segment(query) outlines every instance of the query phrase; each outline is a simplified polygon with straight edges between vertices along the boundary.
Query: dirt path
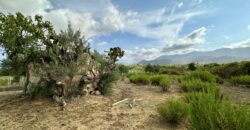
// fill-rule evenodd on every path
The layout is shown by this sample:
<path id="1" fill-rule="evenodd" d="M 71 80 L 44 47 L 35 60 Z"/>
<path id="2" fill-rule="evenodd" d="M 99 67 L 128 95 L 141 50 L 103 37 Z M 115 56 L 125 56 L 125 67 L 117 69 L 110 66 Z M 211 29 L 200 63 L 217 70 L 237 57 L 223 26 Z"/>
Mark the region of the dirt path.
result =
<path id="1" fill-rule="evenodd" d="M 151 86 L 140 86 L 132 84 L 127 81 L 118 81 L 114 87 L 114 93 L 110 96 L 96 96 L 90 95 L 86 97 L 83 97 L 75 101 L 68 104 L 65 111 L 60 111 L 58 106 L 54 103 L 45 99 L 33 100 L 35 101 L 25 100 L 4 106 L 0 108 L 0 129 L 66 129 L 101 130 L 105 129 L 112 130 L 131 130 L 146 129 L 148 130 L 185 129 L 183 126 L 173 127 L 165 122 L 159 115 L 156 110 L 156 104 L 166 101 L 166 99 L 179 97 L 181 93 L 180 89 L 175 85 L 171 85 L 170 91 L 165 93 L 161 92 L 160 88 Z M 129 107 L 130 100 L 135 99 L 142 99 L 142 101 L 136 101 L 136 105 L 132 108 Z M 124 102 L 112 107 L 112 104 L 125 98 L 129 98 L 129 102 Z"/>
<path id="2" fill-rule="evenodd" d="M 236 103 L 246 103 L 250 105 L 250 88 L 242 87 L 238 86 L 234 86 L 228 83 L 226 83 L 221 86 L 222 87 L 222 91 L 229 95 L 233 102 Z"/>

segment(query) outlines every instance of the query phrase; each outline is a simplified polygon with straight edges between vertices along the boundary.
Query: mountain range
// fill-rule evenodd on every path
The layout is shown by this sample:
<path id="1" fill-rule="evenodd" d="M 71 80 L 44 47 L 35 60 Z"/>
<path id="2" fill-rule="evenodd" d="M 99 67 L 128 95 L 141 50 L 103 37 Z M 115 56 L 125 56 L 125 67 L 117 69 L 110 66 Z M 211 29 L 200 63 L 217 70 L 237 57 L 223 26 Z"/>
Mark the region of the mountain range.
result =
<path id="1" fill-rule="evenodd" d="M 250 61 L 250 47 L 245 47 L 247 48 L 236 48 L 232 49 L 228 48 L 223 48 L 212 51 L 208 51 L 204 52 L 197 51 L 185 54 L 165 55 L 159 57 L 153 60 L 147 60 L 149 61 L 144 60 L 139 62 L 138 64 L 159 64 L 166 65 L 183 64 L 187 64 L 192 62 L 201 64 L 214 63 L 220 63 L 218 64 L 231 62 L 238 61 Z"/>

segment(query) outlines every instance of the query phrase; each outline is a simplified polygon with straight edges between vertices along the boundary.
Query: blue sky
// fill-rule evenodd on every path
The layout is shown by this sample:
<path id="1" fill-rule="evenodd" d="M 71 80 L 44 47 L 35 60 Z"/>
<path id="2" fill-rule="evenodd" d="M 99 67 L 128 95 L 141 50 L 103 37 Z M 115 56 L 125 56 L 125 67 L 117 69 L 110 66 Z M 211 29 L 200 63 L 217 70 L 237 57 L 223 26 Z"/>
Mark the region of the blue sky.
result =
<path id="1" fill-rule="evenodd" d="M 153 59 L 162 55 L 187 53 L 194 51 L 207 51 L 225 47 L 232 48 L 246 47 L 250 46 L 250 17 L 249 13 L 250 5 L 250 0 L 13 0 L 9 1 L 5 0 L 0 0 L 0 11 L 6 13 L 8 12 L 12 13 L 19 11 L 27 15 L 33 16 L 36 14 L 40 14 L 47 20 L 51 21 L 57 31 L 62 29 L 66 29 L 69 20 L 75 29 L 80 29 L 83 33 L 87 40 L 91 43 L 91 47 L 101 52 L 107 50 L 111 47 L 119 46 L 125 50 L 125 56 L 121 60 L 122 63 L 130 64 L 138 62 L 141 60 L 148 60 Z"/>

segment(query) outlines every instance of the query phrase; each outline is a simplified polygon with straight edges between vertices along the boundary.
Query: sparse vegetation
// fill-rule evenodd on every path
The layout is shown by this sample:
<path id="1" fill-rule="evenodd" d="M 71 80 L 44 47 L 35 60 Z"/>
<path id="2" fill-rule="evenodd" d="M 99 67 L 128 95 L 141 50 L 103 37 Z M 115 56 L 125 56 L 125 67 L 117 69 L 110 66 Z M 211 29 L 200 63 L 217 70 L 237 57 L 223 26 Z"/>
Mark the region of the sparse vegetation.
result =
<path id="1" fill-rule="evenodd" d="M 62 10 L 58 11 L 54 10 L 55 3 L 46 0 L 36 6 L 47 6 L 39 10 L 40 14 L 46 14 L 46 19 L 51 18 L 58 13 L 65 14 L 69 18 L 75 18 L 80 20 L 72 23 L 83 26 L 85 33 L 91 33 L 84 38 L 80 30 L 74 30 L 70 22 L 67 29 L 58 31 L 58 26 L 54 27 L 50 21 L 46 21 L 41 15 L 26 16 L 19 12 L 13 14 L 0 12 L 0 46 L 2 57 L 0 68 L 0 106 L 1 110 L 0 129 L 6 129 L 11 125 L 18 123 L 15 127 L 8 129 L 36 129 L 38 123 L 38 129 L 49 129 L 50 122 L 57 121 L 53 125 L 58 129 L 62 128 L 69 129 L 105 129 L 110 127 L 93 127 L 101 122 L 110 121 L 104 124 L 114 125 L 119 129 L 143 129 L 147 128 L 154 129 L 146 126 L 155 123 L 154 127 L 164 128 L 173 125 L 177 125 L 184 129 L 197 130 L 250 130 L 250 93 L 250 61 L 245 61 L 219 64 L 215 63 L 201 64 L 223 58 L 219 53 L 227 50 L 208 52 L 201 55 L 201 52 L 187 54 L 180 54 L 200 48 L 191 48 L 194 44 L 189 44 L 194 41 L 200 44 L 207 40 L 205 36 L 206 27 L 199 28 L 189 33 L 184 30 L 182 26 L 175 27 L 175 23 L 185 20 L 187 16 L 175 16 L 166 22 L 162 22 L 162 19 L 151 20 L 151 17 L 140 27 L 141 31 L 135 31 L 135 27 L 124 29 L 135 23 L 139 25 L 140 18 L 145 16 L 132 11 L 126 12 L 122 11 L 110 2 L 105 1 L 100 4 L 112 7 L 94 11 L 98 13 L 104 11 L 105 17 L 95 16 L 92 11 L 86 10 L 66 11 Z M 113 35 L 113 31 L 124 32 L 131 34 L 141 33 L 137 36 L 148 38 L 149 42 L 169 42 L 169 46 L 145 48 L 137 47 L 131 50 L 132 41 L 128 46 L 128 53 L 125 57 L 125 62 L 130 58 L 139 60 L 146 59 L 135 65 L 129 65 L 117 64 L 118 60 L 124 56 L 126 52 L 119 47 L 106 48 L 117 42 L 131 42 L 124 40 L 104 38 L 95 39 L 94 36 L 102 37 L 106 32 Z M 61 113 L 55 112 L 55 107 L 48 98 L 52 99 L 65 110 L 66 102 L 78 101 L 69 105 L 65 112 Z M 158 24 L 162 26 L 169 24 L 170 30 L 176 33 L 167 33 L 167 35 L 157 34 L 164 32 L 158 29 Z M 174 9 L 178 7 L 182 10 L 183 3 L 173 2 L 173 10 L 160 10 L 161 13 L 169 12 L 174 15 Z M 229 62 L 232 56 L 226 57 L 218 63 Z M 190 7 L 199 6 L 201 0 L 195 4 L 190 3 Z M 14 9 L 13 3 L 5 5 L 12 8 L 10 12 Z M 87 14 L 79 15 L 73 12 L 87 12 Z M 188 62 L 190 64 L 180 65 L 171 64 Z M 157 63 L 167 63 L 171 65 L 155 65 Z M 160 116 L 167 122 L 158 121 Z M 169 58 L 184 58 L 181 62 L 176 59 Z M 93 123 L 87 128 L 83 124 Z M 105 47 L 106 41 L 113 42 Z M 104 51 L 98 52 L 100 45 Z M 84 127 L 73 126 L 79 123 Z M 168 41 L 170 34 L 175 35 Z M 113 20 L 108 15 L 118 18 Z M 98 115 L 98 122 L 93 121 Z M 83 18 L 87 18 L 86 22 L 82 22 Z M 178 52 L 180 55 L 170 55 Z M 93 46 L 91 41 L 98 44 Z M 134 118 L 123 119 L 130 116 Z M 60 22 L 59 19 L 52 22 Z M 153 30 L 152 34 L 147 32 Z M 153 63 L 146 65 L 142 63 Z M 93 50 L 92 46 L 98 50 Z M 246 55 L 249 50 L 245 50 Z M 198 56 L 198 60 L 193 58 Z M 168 100 L 163 102 L 163 98 Z M 153 60 L 156 56 L 160 57 Z M 173 43 L 177 41 L 178 45 Z M 48 13 L 56 13 L 51 15 Z"/>

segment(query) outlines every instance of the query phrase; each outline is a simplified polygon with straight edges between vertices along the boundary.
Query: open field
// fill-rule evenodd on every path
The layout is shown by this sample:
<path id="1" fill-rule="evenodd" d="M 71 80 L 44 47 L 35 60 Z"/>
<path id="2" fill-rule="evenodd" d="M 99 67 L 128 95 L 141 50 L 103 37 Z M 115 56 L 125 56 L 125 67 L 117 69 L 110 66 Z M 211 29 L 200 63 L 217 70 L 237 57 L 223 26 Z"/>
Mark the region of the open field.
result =
<path id="1" fill-rule="evenodd" d="M 162 92 L 159 87 L 143 85 L 135 85 L 126 80 L 127 81 L 119 81 L 115 83 L 114 92 L 111 96 L 95 96 L 91 95 L 77 99 L 75 101 L 68 104 L 65 111 L 60 111 L 58 106 L 54 102 L 47 99 L 40 99 L 36 100 L 24 99 L 18 97 L 19 92 L 0 94 L 1 98 L 4 97 L 6 100 L 9 94 L 13 101 L 17 100 L 19 101 L 0 107 L 0 128 L 3 129 L 87 129 L 108 129 L 112 130 L 121 129 L 143 129 L 152 130 L 175 129 L 179 130 L 186 129 L 183 123 L 177 126 L 173 126 L 165 122 L 165 120 L 156 112 L 156 105 L 170 99 L 182 97 L 183 93 L 176 83 L 172 84 L 168 92 Z M 229 93 L 234 102 L 244 101 L 242 100 L 249 101 L 250 97 L 249 93 L 250 89 L 231 87 L 222 87 L 224 91 Z M 128 98 L 130 99 L 128 101 L 112 106 L 112 103 Z M 133 99 L 142 99 L 139 101 L 135 101 L 135 105 L 131 109 L 129 105 Z M 2 106 L 7 101 L 0 100 Z"/>

